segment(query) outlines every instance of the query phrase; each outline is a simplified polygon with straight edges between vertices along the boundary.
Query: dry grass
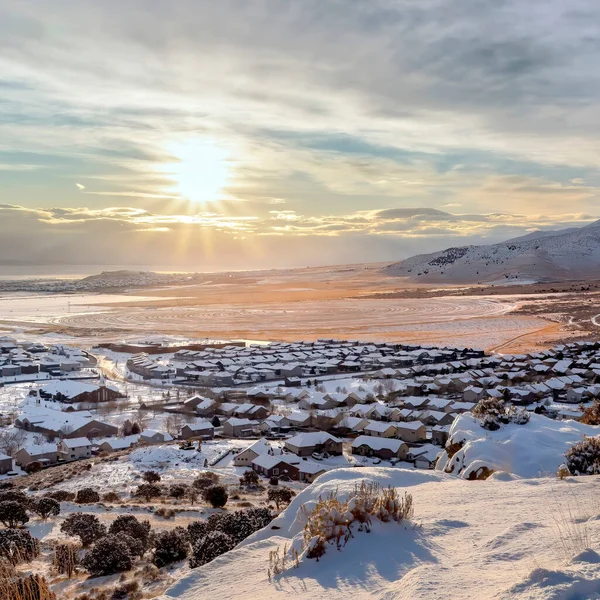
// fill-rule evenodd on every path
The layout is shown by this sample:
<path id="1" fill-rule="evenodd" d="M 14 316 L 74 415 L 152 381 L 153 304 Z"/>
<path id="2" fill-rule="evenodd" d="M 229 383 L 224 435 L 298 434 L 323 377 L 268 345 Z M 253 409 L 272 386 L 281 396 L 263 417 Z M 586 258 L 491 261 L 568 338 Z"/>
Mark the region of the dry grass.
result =
<path id="1" fill-rule="evenodd" d="M 24 576 L 18 573 L 12 565 L 5 561 L 0 561 L 0 600 L 56 600 L 56 595 L 51 591 L 45 578 L 37 575 Z"/>

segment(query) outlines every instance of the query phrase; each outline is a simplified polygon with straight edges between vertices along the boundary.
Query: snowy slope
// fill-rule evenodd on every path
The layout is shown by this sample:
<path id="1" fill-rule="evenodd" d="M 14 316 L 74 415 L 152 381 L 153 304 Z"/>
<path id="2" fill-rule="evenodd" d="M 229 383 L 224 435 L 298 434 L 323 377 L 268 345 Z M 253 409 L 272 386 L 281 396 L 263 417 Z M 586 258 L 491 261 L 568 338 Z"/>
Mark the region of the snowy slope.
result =
<path id="1" fill-rule="evenodd" d="M 600 482 L 598 477 L 571 479 L 503 480 L 493 477 L 485 481 L 470 482 L 440 473 L 388 468 L 342 469 L 326 473 L 296 498 L 275 524 L 279 529 L 268 528 L 258 533 L 238 548 L 193 571 L 170 588 L 162 599 L 202 600 L 206 598 L 258 600 L 294 598 L 298 600 L 344 599 L 419 600 L 476 598 L 480 600 L 523 598 L 537 599 L 600 598 L 600 556 L 592 551 L 581 554 L 587 544 L 597 549 L 600 539 L 600 520 L 596 519 L 597 510 L 584 500 L 592 498 Z M 267 573 L 270 552 L 290 545 L 302 526 L 300 506 L 336 489 L 340 495 L 349 494 L 362 478 L 408 490 L 414 497 L 416 514 L 412 524 L 378 523 L 370 533 L 357 532 L 339 552 L 331 547 L 319 561 L 304 559 L 297 568 L 292 564 L 282 573 L 269 580 Z M 554 519 L 555 515 L 570 515 L 573 535 L 561 535 Z"/>
<path id="2" fill-rule="evenodd" d="M 558 421 L 531 412 L 529 422 L 523 425 L 511 424 L 501 426 L 500 430 L 492 431 L 484 429 L 470 413 L 463 413 L 454 421 L 449 433 L 449 442 L 456 443 L 465 442 L 462 447 L 450 460 L 445 450 L 438 461 L 436 468 L 467 479 L 470 473 L 484 466 L 495 471 L 503 471 L 521 477 L 531 478 L 555 475 L 559 466 L 564 463 L 564 456 L 566 451 L 585 436 L 600 436 L 600 427 L 581 424 L 576 421 Z"/>
<path id="3" fill-rule="evenodd" d="M 540 281 L 552 281 L 569 280 L 600 276 L 600 220 L 585 227 L 560 231 L 554 233 L 538 232 L 494 245 L 456 247 L 430 254 L 418 255 L 388 266 L 384 270 L 391 275 L 408 277 L 415 280 L 426 282 L 471 283 L 483 282 Z"/>

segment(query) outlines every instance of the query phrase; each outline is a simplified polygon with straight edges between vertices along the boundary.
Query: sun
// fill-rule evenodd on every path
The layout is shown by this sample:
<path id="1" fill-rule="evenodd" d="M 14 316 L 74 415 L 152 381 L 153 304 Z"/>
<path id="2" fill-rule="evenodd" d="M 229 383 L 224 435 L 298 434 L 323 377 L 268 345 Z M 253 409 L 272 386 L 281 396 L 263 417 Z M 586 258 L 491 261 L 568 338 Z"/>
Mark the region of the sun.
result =
<path id="1" fill-rule="evenodd" d="M 220 199 L 230 177 L 230 156 L 226 150 L 211 140 L 203 139 L 195 139 L 172 145 L 169 150 L 177 161 L 166 166 L 166 171 L 174 183 L 173 190 L 183 198 L 196 203 L 216 201 Z"/>

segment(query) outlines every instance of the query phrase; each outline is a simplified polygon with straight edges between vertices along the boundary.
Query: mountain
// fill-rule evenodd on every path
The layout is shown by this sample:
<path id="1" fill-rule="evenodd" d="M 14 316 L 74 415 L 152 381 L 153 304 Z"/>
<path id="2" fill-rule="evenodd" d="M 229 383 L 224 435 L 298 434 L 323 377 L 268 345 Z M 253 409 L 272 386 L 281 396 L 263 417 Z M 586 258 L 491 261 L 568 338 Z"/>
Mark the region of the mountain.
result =
<path id="1" fill-rule="evenodd" d="M 584 227 L 567 229 L 553 232 L 538 231 L 524 236 L 493 245 L 454 247 L 435 253 L 418 255 L 383 268 L 387 274 L 424 282 L 467 283 L 498 283 L 511 281 L 528 282 L 561 281 L 600 277 L 600 220 Z"/>

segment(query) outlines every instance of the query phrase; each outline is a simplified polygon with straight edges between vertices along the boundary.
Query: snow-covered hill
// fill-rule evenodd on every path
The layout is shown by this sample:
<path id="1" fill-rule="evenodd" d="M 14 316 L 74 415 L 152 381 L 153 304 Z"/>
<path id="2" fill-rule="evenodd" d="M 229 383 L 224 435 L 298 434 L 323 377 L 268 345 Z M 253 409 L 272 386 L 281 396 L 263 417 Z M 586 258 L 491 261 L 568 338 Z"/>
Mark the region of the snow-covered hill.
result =
<path id="1" fill-rule="evenodd" d="M 565 462 L 565 452 L 586 436 L 600 436 L 600 427 L 582 424 L 574 420 L 558 421 L 532 412 L 526 424 L 508 424 L 495 431 L 484 429 L 478 420 L 469 413 L 463 413 L 453 422 L 449 435 L 449 442 L 453 444 L 462 444 L 461 448 L 450 458 L 445 450 L 436 464 L 438 470 L 445 471 L 466 479 L 484 467 L 490 470 L 507 472 L 519 477 L 529 478 L 554 476 L 560 465 Z"/>
<path id="2" fill-rule="evenodd" d="M 557 281 L 581 279 L 589 277 L 600 277 L 600 220 L 584 227 L 553 232 L 537 232 L 494 245 L 454 247 L 436 253 L 418 255 L 386 267 L 385 271 L 391 275 L 408 277 L 414 280 L 426 282 L 471 283 L 487 283 Z"/>
<path id="3" fill-rule="evenodd" d="M 524 598 L 535 599 L 600 598 L 600 556 L 593 550 L 585 551 L 587 546 L 599 550 L 600 524 L 591 498 L 595 497 L 600 481 L 599 477 L 530 480 L 493 476 L 485 481 L 470 482 L 441 473 L 389 468 L 338 469 L 323 475 L 314 484 L 298 495 L 277 521 L 244 542 L 236 549 L 193 571 L 170 588 L 161 599 L 202 600 L 213 597 L 222 600 L 269 600 L 293 598 L 298 600 L 347 599 L 423 600 L 476 598 L 480 600 Z M 331 547 L 320 560 L 302 559 L 297 567 L 289 560 L 283 573 L 268 579 L 269 553 L 289 547 L 302 528 L 303 515 L 299 508 L 335 490 L 341 497 L 350 495 L 363 478 L 410 492 L 414 498 L 415 516 L 411 523 L 377 523 L 370 533 L 356 531 L 341 551 Z"/>

